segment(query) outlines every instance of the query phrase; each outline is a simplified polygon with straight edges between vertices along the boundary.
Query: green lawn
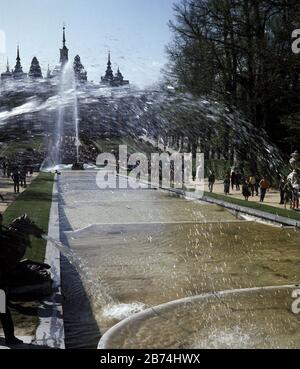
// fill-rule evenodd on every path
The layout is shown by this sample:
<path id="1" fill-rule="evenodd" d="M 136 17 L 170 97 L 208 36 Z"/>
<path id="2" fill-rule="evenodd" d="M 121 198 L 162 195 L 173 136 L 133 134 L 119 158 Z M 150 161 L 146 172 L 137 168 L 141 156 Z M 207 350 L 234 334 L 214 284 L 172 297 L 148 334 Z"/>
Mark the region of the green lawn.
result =
<path id="1" fill-rule="evenodd" d="M 300 220 L 300 212 L 281 208 L 278 208 L 260 203 L 250 202 L 228 196 L 221 195 L 207 192 L 205 192 L 205 196 L 215 199 L 223 201 L 240 206 L 242 206 L 257 210 L 288 218 L 291 219 Z"/>
<path id="2" fill-rule="evenodd" d="M 12 155 L 16 152 L 20 151 L 24 151 L 28 149 L 32 149 L 37 150 L 39 149 L 42 143 L 42 138 L 35 138 L 24 141 L 14 141 L 8 142 L 6 143 L 7 147 L 4 151 L 4 156 L 11 155 Z"/>
<path id="3" fill-rule="evenodd" d="M 25 213 L 40 227 L 47 232 L 48 229 L 49 217 L 52 199 L 52 194 L 54 175 L 46 173 L 40 173 L 39 175 L 21 195 L 17 199 L 14 203 L 12 203 L 4 213 L 4 224 L 7 225 L 14 219 Z M 43 240 L 32 238 L 32 248 L 28 250 L 26 257 L 36 261 L 44 261 L 46 242 Z"/>

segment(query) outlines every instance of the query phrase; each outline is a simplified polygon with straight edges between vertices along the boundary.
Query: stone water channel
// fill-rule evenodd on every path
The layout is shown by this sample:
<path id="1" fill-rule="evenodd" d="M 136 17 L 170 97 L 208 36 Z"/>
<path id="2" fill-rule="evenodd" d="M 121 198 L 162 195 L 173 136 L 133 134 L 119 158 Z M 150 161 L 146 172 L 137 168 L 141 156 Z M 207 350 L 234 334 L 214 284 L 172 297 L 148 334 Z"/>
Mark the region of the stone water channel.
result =
<path id="1" fill-rule="evenodd" d="M 175 300 L 219 291 L 246 289 L 255 287 L 293 285 L 299 283 L 300 251 L 300 231 L 292 228 L 275 227 L 254 222 L 238 220 L 223 208 L 198 201 L 188 201 L 168 192 L 150 189 L 145 186 L 138 190 L 100 190 L 96 183 L 97 171 L 63 171 L 58 181 L 61 242 L 70 247 L 83 262 L 83 269 L 87 274 L 84 279 L 66 257 L 62 257 L 63 305 L 67 348 L 96 347 L 101 336 L 116 324 L 134 313 Z M 108 348 L 182 348 L 265 347 L 300 347 L 300 316 L 292 313 L 292 289 L 277 289 L 269 291 L 243 291 L 220 297 L 212 295 L 190 302 L 155 310 L 154 314 L 131 321 L 108 339 Z"/>

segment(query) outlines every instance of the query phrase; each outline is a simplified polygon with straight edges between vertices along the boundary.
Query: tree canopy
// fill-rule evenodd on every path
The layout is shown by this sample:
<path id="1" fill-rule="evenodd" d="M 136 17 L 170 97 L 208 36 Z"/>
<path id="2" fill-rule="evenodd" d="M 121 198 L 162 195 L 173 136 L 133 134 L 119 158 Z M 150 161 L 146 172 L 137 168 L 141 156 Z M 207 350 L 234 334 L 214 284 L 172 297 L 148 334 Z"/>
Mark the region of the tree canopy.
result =
<path id="1" fill-rule="evenodd" d="M 300 137 L 300 130 L 294 125 L 299 122 L 300 70 L 300 56 L 293 53 L 291 49 L 293 30 L 299 28 L 300 4 L 298 0 L 182 0 L 174 6 L 175 19 L 169 25 L 175 37 L 167 49 L 170 61 L 166 74 L 168 78 L 179 91 L 190 92 L 197 96 L 207 95 L 215 97 L 231 110 L 240 109 L 255 127 L 265 129 L 273 140 L 286 152 L 295 149 Z"/>

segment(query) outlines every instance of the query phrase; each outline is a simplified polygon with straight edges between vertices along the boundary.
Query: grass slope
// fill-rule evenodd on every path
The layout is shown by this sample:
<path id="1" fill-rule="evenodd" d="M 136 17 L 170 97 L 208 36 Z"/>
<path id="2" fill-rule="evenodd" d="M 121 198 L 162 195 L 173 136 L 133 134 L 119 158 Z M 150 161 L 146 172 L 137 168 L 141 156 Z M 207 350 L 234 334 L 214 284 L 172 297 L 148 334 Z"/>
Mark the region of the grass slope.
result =
<path id="1" fill-rule="evenodd" d="M 40 227 L 47 232 L 48 228 L 50 209 L 51 207 L 54 176 L 53 174 L 40 173 L 39 175 L 21 195 L 17 198 L 15 202 L 10 205 L 3 215 L 4 219 L 4 224 L 7 225 L 14 219 L 25 213 Z M 31 260 L 44 262 L 46 241 L 32 237 L 32 248 L 27 251 L 26 258 L 31 258 Z"/>
<path id="2" fill-rule="evenodd" d="M 244 200 L 238 199 L 231 197 L 213 193 L 205 192 L 205 196 L 213 198 L 219 200 L 223 201 L 240 206 L 246 207 L 257 210 L 284 217 L 291 219 L 300 220 L 300 212 L 287 209 L 273 207 L 273 206 L 266 205 L 262 203 L 248 202 Z"/>

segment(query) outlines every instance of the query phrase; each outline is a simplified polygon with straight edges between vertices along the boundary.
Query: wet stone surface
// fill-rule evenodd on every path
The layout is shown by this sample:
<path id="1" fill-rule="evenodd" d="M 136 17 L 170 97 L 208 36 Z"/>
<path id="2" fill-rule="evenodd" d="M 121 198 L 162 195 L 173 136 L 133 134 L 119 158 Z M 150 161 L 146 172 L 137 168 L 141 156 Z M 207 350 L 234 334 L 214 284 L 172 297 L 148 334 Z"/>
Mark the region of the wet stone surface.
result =
<path id="1" fill-rule="evenodd" d="M 300 255 L 299 251 L 300 231 L 278 228 L 252 222 L 239 221 L 227 211 L 216 206 L 199 202 L 182 200 L 167 193 L 144 188 L 140 190 L 100 190 L 96 184 L 96 172 L 64 172 L 60 179 L 60 216 L 62 240 L 68 244 L 85 263 L 90 273 L 86 283 L 83 277 L 84 293 L 90 296 L 90 309 L 97 325 L 89 324 L 94 330 L 96 325 L 101 334 L 127 316 L 143 309 L 181 298 L 209 292 L 253 287 L 294 284 L 299 282 Z M 142 332 L 152 331 L 149 327 L 153 322 L 139 322 L 140 345 L 123 335 L 111 347 L 198 347 L 200 342 L 210 347 L 235 346 L 237 336 L 246 342 L 245 346 L 249 346 L 256 328 L 262 332 L 261 341 L 268 347 L 294 347 L 300 344 L 299 337 L 291 332 L 300 325 L 298 318 L 290 313 L 291 291 L 288 296 L 283 292 L 270 294 L 268 298 L 258 295 L 230 297 L 233 313 L 225 314 L 223 301 L 210 301 L 190 307 L 185 307 L 180 313 L 186 327 L 194 327 L 188 337 L 195 336 L 193 341 L 184 336 L 178 339 L 178 327 L 176 323 L 176 312 L 168 314 L 164 324 L 155 321 L 152 332 L 147 335 Z M 285 332 L 281 337 L 268 340 L 263 339 L 280 331 Z M 247 314 L 236 314 L 237 305 L 247 310 Z M 260 298 L 267 306 L 266 311 L 259 311 Z M 287 321 L 291 330 L 283 331 L 280 327 Z M 79 329 L 77 319 L 72 336 Z M 160 327 L 166 332 L 166 336 L 159 333 Z M 70 333 L 72 329 L 72 318 L 69 322 Z M 253 317 L 253 321 L 245 320 L 247 316 Z M 129 327 L 128 336 L 132 336 L 133 332 Z M 213 336 L 206 335 L 208 329 Z M 214 331 L 219 339 L 213 338 Z M 255 318 L 258 322 L 253 329 Z M 157 341 L 157 335 L 163 338 Z M 95 331 L 90 333 L 97 337 Z"/>

